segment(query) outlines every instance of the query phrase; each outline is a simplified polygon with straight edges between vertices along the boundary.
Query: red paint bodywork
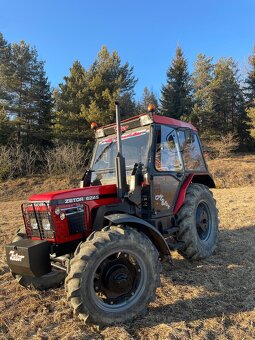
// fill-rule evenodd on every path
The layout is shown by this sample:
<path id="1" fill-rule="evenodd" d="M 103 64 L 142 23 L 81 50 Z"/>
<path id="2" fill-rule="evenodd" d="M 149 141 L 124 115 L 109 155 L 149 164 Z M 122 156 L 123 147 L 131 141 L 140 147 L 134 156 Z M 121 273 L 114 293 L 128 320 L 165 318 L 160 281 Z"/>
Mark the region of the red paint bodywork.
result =
<path id="1" fill-rule="evenodd" d="M 84 238 L 90 235 L 92 226 L 91 221 L 91 217 L 92 211 L 100 206 L 112 204 L 120 202 L 120 200 L 117 196 L 117 189 L 115 184 L 113 185 L 95 186 L 89 187 L 65 190 L 32 195 L 29 199 L 29 202 L 46 202 L 49 206 L 55 231 L 55 235 L 54 239 L 49 239 L 49 241 L 58 243 L 59 244 Z M 56 206 L 61 208 L 74 207 L 78 205 L 84 205 L 85 211 L 86 233 L 77 233 L 70 236 L 67 219 L 61 220 L 60 219 L 59 215 L 55 214 L 55 210 Z M 95 199 L 74 203 L 64 203 L 56 204 L 57 201 L 62 200 L 80 197 L 94 196 L 95 195 L 99 195 L 99 199 Z M 42 211 L 41 207 L 37 208 L 37 210 Z M 37 239 L 39 238 L 33 237 L 31 239 Z"/>
<path id="2" fill-rule="evenodd" d="M 166 117 L 158 115 L 153 115 L 153 122 L 160 124 L 170 125 L 171 126 L 184 128 L 188 128 L 194 131 L 198 131 L 197 130 L 192 124 L 178 120 L 168 117 Z"/>
<path id="3" fill-rule="evenodd" d="M 187 178 L 182 186 L 178 195 L 178 198 L 175 205 L 173 212 L 174 215 L 178 213 L 179 210 L 183 204 L 186 196 L 186 193 L 187 189 L 191 182 L 193 177 L 194 177 L 194 174 L 190 174 Z"/>
<path id="4" fill-rule="evenodd" d="M 175 127 L 188 128 L 194 131 L 198 131 L 197 130 L 192 124 L 178 120 L 177 120 L 173 118 L 163 116 L 154 114 L 150 114 L 151 120 L 152 118 L 153 123 L 155 123 L 173 126 Z M 125 120 L 121 121 L 121 124 L 125 124 L 131 121 L 136 120 L 143 116 L 147 115 L 149 114 L 142 114 L 134 117 L 129 118 Z M 114 123 L 104 126 L 103 127 L 103 128 L 107 128 L 116 126 L 116 124 Z"/>
<path id="5" fill-rule="evenodd" d="M 117 193 L 117 189 L 115 184 L 111 184 L 113 185 L 95 186 L 81 188 L 77 188 L 65 190 L 61 190 L 52 192 L 49 192 L 38 194 L 33 195 L 29 197 L 29 201 L 47 201 L 58 200 L 77 197 L 93 195 L 100 195 L 113 194 Z"/>

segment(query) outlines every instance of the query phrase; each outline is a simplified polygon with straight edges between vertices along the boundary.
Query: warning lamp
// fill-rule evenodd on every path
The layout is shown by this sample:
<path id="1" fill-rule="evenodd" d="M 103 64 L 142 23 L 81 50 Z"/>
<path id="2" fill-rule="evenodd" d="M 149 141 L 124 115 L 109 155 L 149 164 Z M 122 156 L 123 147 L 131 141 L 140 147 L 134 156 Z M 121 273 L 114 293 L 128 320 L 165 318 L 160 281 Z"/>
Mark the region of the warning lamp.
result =
<path id="1" fill-rule="evenodd" d="M 148 108 L 148 112 L 150 113 L 154 113 L 156 109 L 155 105 L 153 104 L 149 104 L 147 110 Z"/>
<path id="2" fill-rule="evenodd" d="M 92 122 L 91 125 L 91 129 L 95 130 L 97 127 L 97 123 L 96 122 Z"/>

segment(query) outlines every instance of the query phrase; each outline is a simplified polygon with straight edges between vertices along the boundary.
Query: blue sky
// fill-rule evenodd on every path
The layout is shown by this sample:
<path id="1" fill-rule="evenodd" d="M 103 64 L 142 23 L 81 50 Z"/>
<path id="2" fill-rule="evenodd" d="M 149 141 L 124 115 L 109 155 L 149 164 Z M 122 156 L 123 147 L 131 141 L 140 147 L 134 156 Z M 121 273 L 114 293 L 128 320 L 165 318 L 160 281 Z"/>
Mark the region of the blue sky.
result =
<path id="1" fill-rule="evenodd" d="M 79 60 L 87 69 L 94 60 L 102 45 L 106 45 L 110 51 L 116 50 L 119 54 L 123 63 L 127 61 L 134 67 L 134 73 L 139 80 L 135 89 L 137 98 L 141 97 L 144 86 L 152 88 L 159 96 L 162 84 L 166 81 L 166 71 L 174 55 L 177 45 L 181 46 L 188 61 L 190 71 L 192 71 L 194 61 L 198 53 L 204 53 L 209 56 L 213 56 L 215 61 L 222 56 L 228 57 L 232 56 L 239 64 L 240 68 L 244 72 L 248 64 L 247 60 L 252 51 L 255 44 L 255 0 L 181 0 L 177 1 L 169 0 L 128 0 L 68 0 L 46 0 L 40 1 L 32 0 L 0 0 L 0 31 L 9 42 L 18 42 L 22 39 L 36 47 L 40 59 L 45 60 L 45 66 L 48 78 L 53 86 L 57 86 L 68 73 L 74 60 Z"/>

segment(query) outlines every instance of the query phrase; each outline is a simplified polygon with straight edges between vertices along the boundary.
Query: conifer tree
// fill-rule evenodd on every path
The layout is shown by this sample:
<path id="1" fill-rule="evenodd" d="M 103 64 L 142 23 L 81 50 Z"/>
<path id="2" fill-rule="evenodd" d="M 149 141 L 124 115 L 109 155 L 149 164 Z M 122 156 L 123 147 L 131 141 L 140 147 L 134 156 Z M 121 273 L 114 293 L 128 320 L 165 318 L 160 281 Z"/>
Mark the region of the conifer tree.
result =
<path id="1" fill-rule="evenodd" d="M 191 112 L 191 94 L 190 77 L 188 71 L 187 62 L 183 55 L 182 49 L 179 46 L 176 50 L 176 54 L 167 72 L 167 78 L 166 85 L 163 86 L 161 92 L 161 110 L 162 114 L 174 118 L 180 119 L 181 117 L 185 119 Z"/>
<path id="2" fill-rule="evenodd" d="M 246 108 L 246 112 L 250 120 L 251 128 L 250 133 L 251 131 L 251 135 L 255 140 L 255 48 L 254 46 L 253 53 L 249 58 L 249 63 L 250 69 L 248 72 L 247 78 L 245 80 L 245 88 Z"/>
<path id="3" fill-rule="evenodd" d="M 7 102 L 4 102 L 10 98 L 8 91 L 7 84 L 7 83 L 10 76 L 9 69 L 10 63 L 11 47 L 9 43 L 5 40 L 1 32 L 0 33 L 0 105 L 3 105 Z"/>
<path id="4" fill-rule="evenodd" d="M 103 125 L 111 123 L 115 121 L 115 102 L 116 100 L 120 101 L 121 107 L 121 116 L 125 118 L 134 114 L 135 113 L 128 110 L 135 110 L 133 98 L 134 92 L 134 87 L 137 81 L 133 74 L 133 67 L 130 67 L 127 61 L 123 66 L 121 63 L 121 58 L 115 50 L 111 55 L 106 46 L 103 46 L 96 59 L 88 71 L 89 82 L 88 86 L 91 100 L 89 106 L 83 105 L 82 111 L 86 116 L 89 121 L 96 121 Z"/>
<path id="5" fill-rule="evenodd" d="M 248 73 L 248 75 L 245 81 L 246 88 L 246 92 L 247 106 L 250 107 L 254 107 L 255 99 L 255 48 L 254 46 L 253 53 L 249 58 L 249 61 L 250 69 Z"/>
<path id="6" fill-rule="evenodd" d="M 22 40 L 19 44 L 14 43 L 9 47 L 7 60 L 1 63 L 0 74 L 1 83 L 3 84 L 5 95 L 0 97 L 0 104 L 4 109 L 7 115 L 11 120 L 12 124 L 15 128 L 16 142 L 26 145 L 31 144 L 47 144 L 50 137 L 48 134 L 52 118 L 51 115 L 52 101 L 50 88 L 44 70 L 44 63 L 38 60 L 36 48 L 32 48 Z M 43 126 L 40 126 L 43 120 Z"/>
<path id="7" fill-rule="evenodd" d="M 212 130 L 214 122 L 213 118 L 215 114 L 213 110 L 210 88 L 211 82 L 213 78 L 213 72 L 214 66 L 212 63 L 212 57 L 207 57 L 203 54 L 199 54 L 195 63 L 194 71 L 192 75 L 193 103 L 192 114 L 191 112 L 190 118 L 191 122 L 197 127 L 198 127 L 203 134 L 208 133 Z"/>
<path id="8" fill-rule="evenodd" d="M 9 143 L 11 143 L 13 136 L 13 128 L 9 118 L 8 117 L 3 107 L 1 110 L 0 108 L 0 144 L 2 145 L 6 145 Z"/>
<path id="9" fill-rule="evenodd" d="M 210 85 L 211 96 L 213 104 L 213 109 L 215 113 L 214 120 L 215 132 L 219 134 L 223 133 L 232 132 L 237 134 L 242 144 L 247 144 L 249 140 L 249 119 L 245 110 L 245 103 L 243 94 L 239 80 L 239 71 L 236 64 L 232 58 L 222 58 L 215 64 L 214 77 Z"/>
<path id="10" fill-rule="evenodd" d="M 146 87 L 145 87 L 143 92 L 143 96 L 141 100 L 137 103 L 137 107 L 136 111 L 139 113 L 143 113 L 147 112 L 148 106 L 150 104 L 151 104 L 155 105 L 156 109 L 156 114 L 158 110 L 158 100 L 156 94 L 152 91 L 154 90 L 150 90 Z"/>
<path id="11" fill-rule="evenodd" d="M 250 132 L 253 139 L 255 139 L 255 100 L 251 103 L 250 107 L 247 108 L 247 112 L 246 110 L 248 116 L 250 120 L 251 125 L 250 128 Z"/>
<path id="12" fill-rule="evenodd" d="M 64 141 L 67 139 L 74 141 L 84 141 L 89 133 L 89 125 L 84 115 L 82 114 L 81 109 L 82 105 L 88 106 L 90 102 L 88 88 L 88 84 L 87 73 L 79 61 L 75 61 L 71 67 L 69 76 L 64 76 L 64 82 L 59 85 L 59 88 L 54 91 L 55 105 L 56 110 L 55 114 L 54 135 L 58 141 Z"/>
<path id="13" fill-rule="evenodd" d="M 9 119 L 4 108 L 9 98 L 9 97 L 6 84 L 8 77 L 7 67 L 10 61 L 10 46 L 4 38 L 1 32 L 0 33 L 0 144 L 8 144 L 9 141 L 11 137 L 11 124 Z"/>
<path id="14" fill-rule="evenodd" d="M 121 59 L 115 50 L 111 55 L 105 45 L 98 54 L 96 59 L 87 71 L 83 67 L 77 60 L 70 69 L 70 76 L 64 77 L 64 81 L 54 93 L 54 97 L 56 101 L 56 121 L 54 129 L 57 139 L 68 139 L 82 142 L 93 137 L 88 124 L 94 121 L 101 126 L 115 121 L 115 100 L 120 101 L 121 115 L 122 119 L 134 114 L 135 108 L 135 103 L 133 97 L 136 80 L 133 74 L 133 68 L 127 63 L 121 65 Z"/>

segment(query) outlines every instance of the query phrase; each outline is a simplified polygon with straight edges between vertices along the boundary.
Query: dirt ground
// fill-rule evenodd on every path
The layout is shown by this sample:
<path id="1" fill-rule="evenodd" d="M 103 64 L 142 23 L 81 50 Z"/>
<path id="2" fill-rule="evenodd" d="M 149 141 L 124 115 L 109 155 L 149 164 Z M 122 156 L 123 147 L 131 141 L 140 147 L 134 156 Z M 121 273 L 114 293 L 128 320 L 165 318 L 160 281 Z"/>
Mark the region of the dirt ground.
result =
<path id="1" fill-rule="evenodd" d="M 215 189 L 214 194 L 220 214 L 221 224 L 217 252 L 207 260 L 196 262 L 190 262 L 173 252 L 174 265 L 164 264 L 161 280 L 162 286 L 157 292 L 157 298 L 155 302 L 150 304 L 148 312 L 143 318 L 138 319 L 133 322 L 99 330 L 83 325 L 72 313 L 66 302 L 64 288 L 57 289 L 41 292 L 27 290 L 17 284 L 12 277 L 5 262 L 4 244 L 10 242 L 16 230 L 22 223 L 20 208 L 21 201 L 14 201 L 0 202 L 0 312 L 0 339 L 239 339 L 255 339 L 255 199 L 255 186 L 226 189 Z"/>

